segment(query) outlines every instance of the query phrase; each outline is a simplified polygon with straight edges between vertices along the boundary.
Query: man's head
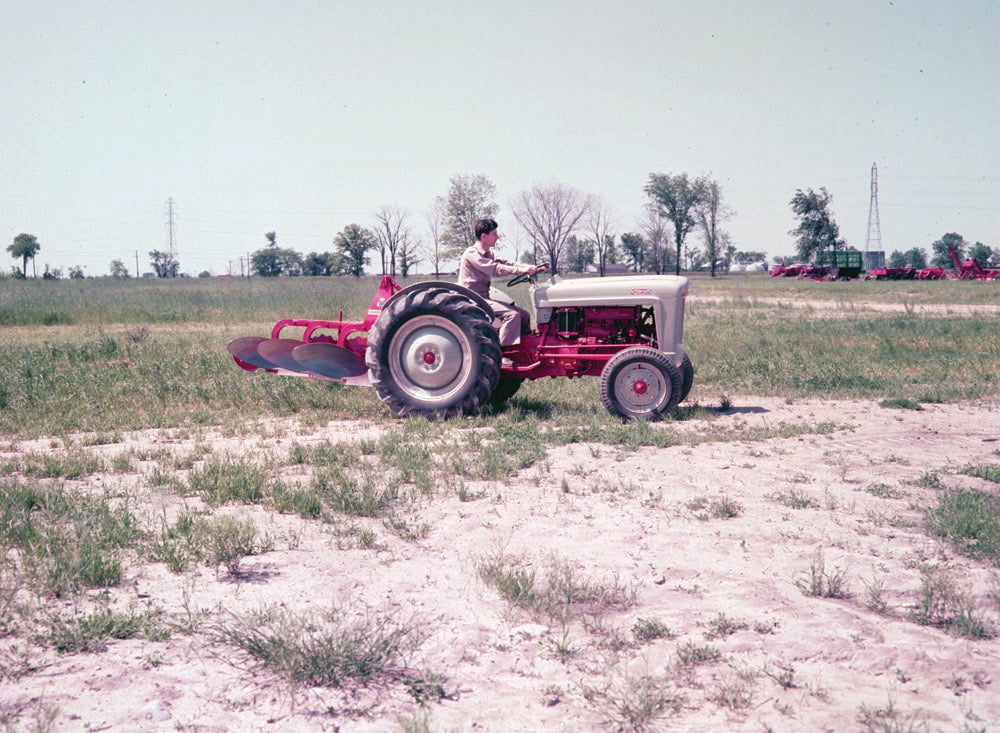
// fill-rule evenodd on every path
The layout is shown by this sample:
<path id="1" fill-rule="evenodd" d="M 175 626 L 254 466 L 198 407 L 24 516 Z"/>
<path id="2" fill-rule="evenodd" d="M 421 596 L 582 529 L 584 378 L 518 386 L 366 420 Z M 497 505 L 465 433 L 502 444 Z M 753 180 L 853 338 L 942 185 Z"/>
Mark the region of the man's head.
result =
<path id="1" fill-rule="evenodd" d="M 474 231 L 476 240 L 481 242 L 484 234 L 490 234 L 496 232 L 498 225 L 496 221 L 490 218 L 483 218 L 476 221 Z"/>

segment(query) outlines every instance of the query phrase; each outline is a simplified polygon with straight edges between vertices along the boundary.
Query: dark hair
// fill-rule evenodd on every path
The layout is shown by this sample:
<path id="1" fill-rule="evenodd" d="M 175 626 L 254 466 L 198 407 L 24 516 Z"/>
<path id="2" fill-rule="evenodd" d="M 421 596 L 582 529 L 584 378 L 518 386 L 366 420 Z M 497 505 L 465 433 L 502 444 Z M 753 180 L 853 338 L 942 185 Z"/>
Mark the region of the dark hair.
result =
<path id="1" fill-rule="evenodd" d="M 490 218 L 476 220 L 474 231 L 476 240 L 478 241 L 482 235 L 487 234 L 497 229 L 498 225 L 496 221 Z"/>

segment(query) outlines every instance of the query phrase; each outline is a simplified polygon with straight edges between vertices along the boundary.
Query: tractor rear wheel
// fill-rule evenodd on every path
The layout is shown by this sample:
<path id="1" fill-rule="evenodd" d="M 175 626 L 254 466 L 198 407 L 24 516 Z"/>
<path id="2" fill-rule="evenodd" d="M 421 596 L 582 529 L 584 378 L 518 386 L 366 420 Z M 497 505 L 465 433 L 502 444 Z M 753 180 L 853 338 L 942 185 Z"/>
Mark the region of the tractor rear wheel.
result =
<path id="1" fill-rule="evenodd" d="M 689 393 L 693 383 L 694 373 L 693 363 L 685 352 L 680 370 L 682 379 L 681 389 L 679 402 L 684 401 Z"/>
<path id="2" fill-rule="evenodd" d="M 655 421 L 672 412 L 679 402 L 682 388 L 682 374 L 664 353 L 650 347 L 632 347 L 619 352 L 605 365 L 600 378 L 600 393 L 603 404 L 610 413 L 627 421 L 640 418 Z"/>
<path id="3" fill-rule="evenodd" d="M 509 398 L 510 399 L 520 388 L 524 380 L 516 377 L 501 377 L 498 382 L 491 397 L 491 405 L 495 411 L 500 410 Z"/>
<path id="4" fill-rule="evenodd" d="M 369 332 L 366 359 L 370 379 L 380 399 L 398 416 L 417 414 L 440 417 L 475 413 L 488 403 L 498 381 L 501 355 L 497 333 L 485 310 L 461 294 L 442 287 L 417 291 L 393 301 L 381 313 Z"/>

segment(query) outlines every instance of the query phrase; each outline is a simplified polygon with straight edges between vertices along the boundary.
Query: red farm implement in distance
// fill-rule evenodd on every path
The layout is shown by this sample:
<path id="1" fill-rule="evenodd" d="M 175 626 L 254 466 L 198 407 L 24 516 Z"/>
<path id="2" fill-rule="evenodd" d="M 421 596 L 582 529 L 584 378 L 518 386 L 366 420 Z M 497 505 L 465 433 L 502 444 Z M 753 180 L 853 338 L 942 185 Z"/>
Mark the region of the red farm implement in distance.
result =
<path id="1" fill-rule="evenodd" d="M 995 280 L 1000 274 L 1000 270 L 983 267 L 976 258 L 971 258 L 961 262 L 953 249 L 949 244 L 948 248 L 955 265 L 955 278 L 965 280 Z"/>
<path id="2" fill-rule="evenodd" d="M 638 418 L 654 420 L 671 413 L 692 387 L 694 369 L 682 346 L 684 305 L 689 286 L 687 278 L 670 276 L 622 277 L 560 281 L 557 276 L 545 284 L 536 284 L 534 277 L 523 275 L 508 281 L 511 286 L 527 281 L 536 324 L 533 330 L 525 317 L 519 343 L 501 349 L 489 301 L 454 282 L 428 281 L 401 288 L 390 276 L 384 276 L 363 321 L 344 321 L 342 311 L 335 320 L 284 319 L 275 324 L 269 337 L 239 337 L 228 345 L 228 351 L 242 369 L 374 387 L 380 399 L 397 415 L 449 416 L 475 413 L 488 406 L 498 408 L 519 389 L 523 381 L 551 377 L 598 376 L 601 401 L 609 412 L 626 420 Z M 514 301 L 494 289 L 490 299 Z"/>

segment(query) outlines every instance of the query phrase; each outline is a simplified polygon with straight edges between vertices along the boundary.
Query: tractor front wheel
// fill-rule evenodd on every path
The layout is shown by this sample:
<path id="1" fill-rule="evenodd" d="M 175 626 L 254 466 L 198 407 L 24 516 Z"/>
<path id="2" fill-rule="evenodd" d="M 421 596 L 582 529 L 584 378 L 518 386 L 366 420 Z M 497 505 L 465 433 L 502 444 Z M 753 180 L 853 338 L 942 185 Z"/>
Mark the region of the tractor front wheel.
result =
<path id="1" fill-rule="evenodd" d="M 687 397 L 693 384 L 694 372 L 693 364 L 685 352 L 682 363 L 681 368 L 682 384 L 679 402 L 684 401 Z"/>
<path id="2" fill-rule="evenodd" d="M 619 352 L 605 365 L 600 378 L 600 393 L 603 404 L 610 413 L 627 421 L 640 418 L 655 421 L 672 412 L 680 401 L 682 386 L 682 374 L 666 355 L 655 349 L 647 347 L 632 347 Z"/>
<path id="3" fill-rule="evenodd" d="M 497 333 L 485 311 L 462 294 L 442 288 L 417 291 L 392 302 L 382 312 L 369 332 L 366 359 L 370 379 L 380 398 L 397 416 L 416 414 L 441 417 L 476 413 L 488 403 L 498 381 L 501 355 Z"/>

